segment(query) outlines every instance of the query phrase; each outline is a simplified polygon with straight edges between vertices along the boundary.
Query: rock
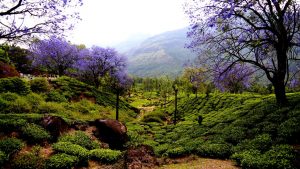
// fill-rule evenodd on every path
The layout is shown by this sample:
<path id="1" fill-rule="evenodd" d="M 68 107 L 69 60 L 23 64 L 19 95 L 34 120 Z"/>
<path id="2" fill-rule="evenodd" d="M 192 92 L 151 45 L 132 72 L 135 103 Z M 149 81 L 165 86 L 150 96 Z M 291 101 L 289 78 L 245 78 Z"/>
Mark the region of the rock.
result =
<path id="1" fill-rule="evenodd" d="M 128 137 L 127 134 L 127 127 L 122 123 L 116 120 L 106 119 L 105 120 L 97 119 L 90 125 L 95 125 L 96 127 L 96 131 L 95 129 L 94 135 L 98 138 L 103 142 L 108 143 L 110 148 L 113 149 L 122 149 L 124 144 L 126 143 Z"/>
<path id="2" fill-rule="evenodd" d="M 128 169 L 144 169 L 149 168 L 149 169 L 157 167 L 158 165 L 157 159 L 155 157 L 154 152 L 152 147 L 145 145 L 141 145 L 141 146 L 133 148 L 129 148 L 127 151 L 126 156 L 126 160 L 127 164 L 126 165 Z"/>
<path id="3" fill-rule="evenodd" d="M 55 141 L 60 135 L 60 134 L 68 130 L 68 125 L 61 117 L 46 115 L 48 116 L 44 116 L 41 121 L 41 126 L 43 126 L 51 135 Z"/>

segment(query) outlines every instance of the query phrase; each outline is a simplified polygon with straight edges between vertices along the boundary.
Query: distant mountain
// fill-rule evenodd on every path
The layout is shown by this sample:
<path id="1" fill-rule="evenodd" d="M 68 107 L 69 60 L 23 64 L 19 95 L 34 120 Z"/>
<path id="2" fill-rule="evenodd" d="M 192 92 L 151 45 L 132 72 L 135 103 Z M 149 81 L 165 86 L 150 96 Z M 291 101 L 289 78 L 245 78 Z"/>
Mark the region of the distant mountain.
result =
<path id="1" fill-rule="evenodd" d="M 187 42 L 186 33 L 188 29 L 181 29 L 164 33 L 151 37 L 136 45 L 137 46 L 123 53 L 128 56 L 129 62 L 129 73 L 138 76 L 145 77 L 149 77 L 165 75 L 173 76 L 177 75 L 182 72 L 184 64 L 189 60 L 193 60 L 196 55 L 184 47 Z"/>

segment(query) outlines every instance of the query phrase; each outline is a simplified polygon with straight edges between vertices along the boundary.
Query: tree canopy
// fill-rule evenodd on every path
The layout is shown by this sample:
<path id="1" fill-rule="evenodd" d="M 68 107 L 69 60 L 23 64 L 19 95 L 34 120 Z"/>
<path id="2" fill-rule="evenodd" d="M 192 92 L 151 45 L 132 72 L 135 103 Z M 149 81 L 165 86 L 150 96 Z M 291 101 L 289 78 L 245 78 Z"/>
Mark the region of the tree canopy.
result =
<path id="1" fill-rule="evenodd" d="M 199 1 L 188 1 L 186 8 L 186 13 L 190 16 L 191 24 L 190 31 L 188 35 L 192 40 L 188 47 L 201 52 L 206 63 L 218 64 L 222 63 L 228 64 L 228 70 L 236 64 L 243 62 L 252 65 L 256 68 L 263 71 L 274 87 L 277 101 L 278 104 L 286 104 L 287 102 L 285 91 L 285 86 L 290 79 L 289 72 L 289 65 L 293 62 L 299 60 L 298 55 L 300 43 L 299 39 L 300 35 L 300 18 L 299 1 L 293 0 L 221 0 Z"/>

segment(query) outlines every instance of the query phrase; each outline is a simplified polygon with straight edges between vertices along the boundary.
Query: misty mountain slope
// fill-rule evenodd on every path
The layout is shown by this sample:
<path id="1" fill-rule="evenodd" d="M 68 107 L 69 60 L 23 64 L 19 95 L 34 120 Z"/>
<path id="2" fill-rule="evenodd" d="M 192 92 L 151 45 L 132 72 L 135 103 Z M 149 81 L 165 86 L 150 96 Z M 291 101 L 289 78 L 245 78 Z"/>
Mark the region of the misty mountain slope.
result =
<path id="1" fill-rule="evenodd" d="M 128 57 L 129 61 L 129 73 L 135 75 L 143 77 L 154 76 L 158 76 L 165 75 L 174 76 L 180 73 L 183 69 L 184 64 L 189 60 L 193 60 L 196 55 L 184 47 L 188 40 L 186 37 L 187 28 L 178 30 L 168 32 L 158 35 L 149 38 L 144 41 L 135 47 L 125 53 Z"/>

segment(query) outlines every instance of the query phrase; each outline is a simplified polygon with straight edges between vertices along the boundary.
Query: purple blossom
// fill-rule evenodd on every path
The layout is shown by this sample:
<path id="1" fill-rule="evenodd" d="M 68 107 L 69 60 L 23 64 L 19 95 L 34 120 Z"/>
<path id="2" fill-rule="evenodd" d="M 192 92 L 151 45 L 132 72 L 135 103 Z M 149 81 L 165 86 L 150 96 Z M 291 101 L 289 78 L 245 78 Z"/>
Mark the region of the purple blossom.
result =
<path id="1" fill-rule="evenodd" d="M 42 40 L 39 41 L 32 44 L 30 48 L 31 56 L 30 56 L 33 60 L 33 66 L 38 67 L 44 67 L 50 72 L 60 75 L 60 76 L 65 74 L 67 69 L 72 68 L 79 58 L 79 54 L 80 54 L 79 50 L 75 45 L 71 45 L 70 43 L 63 39 L 58 38 L 54 36 L 53 35 L 50 39 Z"/>
<path id="2" fill-rule="evenodd" d="M 218 65 L 215 69 L 214 78 L 213 80 L 216 87 L 222 91 L 228 91 L 234 93 L 240 92 L 244 90 L 245 89 L 250 87 L 250 82 L 251 76 L 253 72 L 252 68 L 246 65 L 242 64 L 237 64 L 230 67 L 229 65 Z"/>

